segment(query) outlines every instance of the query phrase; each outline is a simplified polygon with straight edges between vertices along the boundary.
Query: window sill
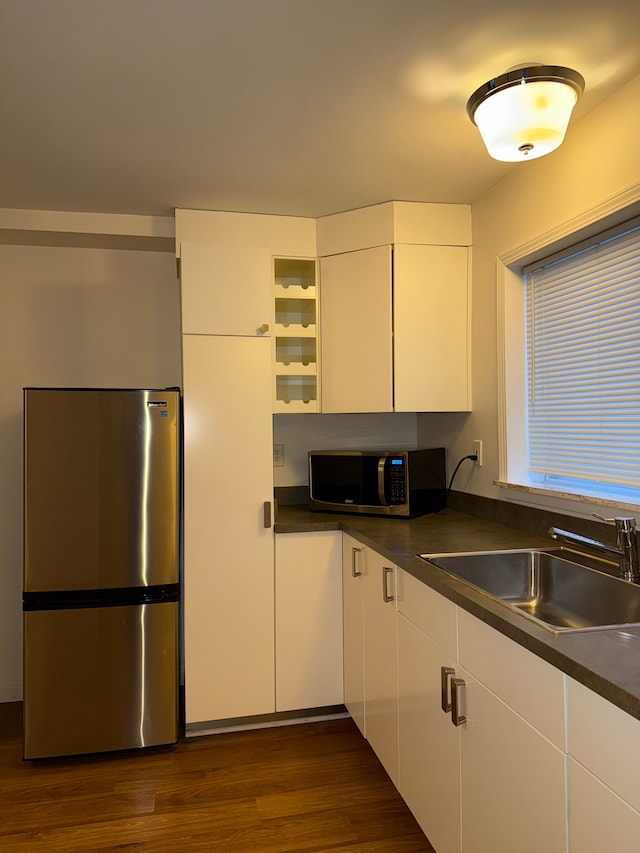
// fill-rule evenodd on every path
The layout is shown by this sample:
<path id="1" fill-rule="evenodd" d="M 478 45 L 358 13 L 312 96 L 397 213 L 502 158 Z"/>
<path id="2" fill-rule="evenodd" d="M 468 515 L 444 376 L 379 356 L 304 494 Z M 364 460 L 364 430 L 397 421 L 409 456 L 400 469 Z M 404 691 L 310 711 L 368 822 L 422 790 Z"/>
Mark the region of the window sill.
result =
<path id="1" fill-rule="evenodd" d="M 529 485 L 511 483 L 505 481 L 497 480 L 493 483 L 497 487 L 550 498 L 559 498 L 593 505 L 606 506 L 623 509 L 628 509 L 637 513 L 639 509 L 639 505 L 637 504 L 612 500 L 607 498 L 562 491 L 549 488 L 542 488 Z"/>

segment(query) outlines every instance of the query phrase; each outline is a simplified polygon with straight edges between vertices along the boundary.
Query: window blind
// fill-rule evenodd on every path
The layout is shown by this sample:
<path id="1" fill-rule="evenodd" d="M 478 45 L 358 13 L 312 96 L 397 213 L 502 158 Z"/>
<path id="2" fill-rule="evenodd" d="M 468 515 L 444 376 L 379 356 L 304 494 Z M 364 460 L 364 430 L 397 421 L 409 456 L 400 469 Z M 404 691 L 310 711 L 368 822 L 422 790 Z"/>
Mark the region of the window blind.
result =
<path id="1" fill-rule="evenodd" d="M 593 244 L 539 263 L 525 271 L 528 384 L 528 436 L 530 472 L 538 478 L 572 478 L 623 487 L 640 487 L 640 222 L 636 221 L 600 236 Z"/>

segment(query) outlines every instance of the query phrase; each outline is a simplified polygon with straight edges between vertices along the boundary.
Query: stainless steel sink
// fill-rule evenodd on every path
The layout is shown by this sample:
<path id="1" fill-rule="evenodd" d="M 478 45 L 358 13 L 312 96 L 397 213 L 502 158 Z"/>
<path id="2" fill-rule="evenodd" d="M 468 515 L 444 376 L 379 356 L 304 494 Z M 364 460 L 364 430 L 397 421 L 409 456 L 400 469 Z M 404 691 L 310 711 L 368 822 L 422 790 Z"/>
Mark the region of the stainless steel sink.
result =
<path id="1" fill-rule="evenodd" d="M 640 586 L 624 581 L 584 564 L 585 560 L 593 565 L 593 561 L 568 549 L 528 550 L 442 554 L 419 554 L 422 558 L 496 599 L 550 631 L 560 633 L 636 626 L 640 626 Z"/>

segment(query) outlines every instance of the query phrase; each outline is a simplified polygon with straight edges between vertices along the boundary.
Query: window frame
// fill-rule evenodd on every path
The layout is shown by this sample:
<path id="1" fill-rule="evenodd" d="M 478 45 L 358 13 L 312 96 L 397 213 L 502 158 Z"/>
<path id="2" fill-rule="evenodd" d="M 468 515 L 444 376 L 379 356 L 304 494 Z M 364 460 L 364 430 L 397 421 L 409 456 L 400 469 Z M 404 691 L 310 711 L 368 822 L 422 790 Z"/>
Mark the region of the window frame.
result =
<path id="1" fill-rule="evenodd" d="M 498 342 L 498 476 L 493 485 L 520 493 L 520 498 L 505 492 L 505 499 L 521 500 L 523 491 L 533 497 L 531 502 L 537 504 L 544 496 L 546 505 L 552 504 L 562 509 L 570 502 L 585 503 L 637 511 L 640 503 L 579 492 L 561 490 L 533 482 L 528 472 L 527 415 L 526 314 L 525 307 L 524 268 L 578 245 L 592 240 L 601 233 L 640 216 L 640 184 L 579 216 L 498 257 L 496 263 Z"/>

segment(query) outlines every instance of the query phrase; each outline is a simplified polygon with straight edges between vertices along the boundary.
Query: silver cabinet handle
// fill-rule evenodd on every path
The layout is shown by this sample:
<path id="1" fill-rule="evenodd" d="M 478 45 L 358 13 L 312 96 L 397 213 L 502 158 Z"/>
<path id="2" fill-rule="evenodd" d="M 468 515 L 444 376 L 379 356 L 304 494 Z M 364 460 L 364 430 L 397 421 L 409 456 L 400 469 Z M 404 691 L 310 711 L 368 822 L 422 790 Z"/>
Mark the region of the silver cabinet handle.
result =
<path id="1" fill-rule="evenodd" d="M 395 600 L 395 595 L 388 595 L 388 578 L 391 573 L 392 576 L 394 571 L 392 567 L 383 567 L 382 574 L 383 596 L 383 600 L 386 604 Z"/>
<path id="2" fill-rule="evenodd" d="M 360 576 L 364 573 L 360 570 L 356 570 L 356 555 L 362 552 L 361 548 L 352 547 L 352 568 L 351 566 L 352 576 L 355 578 Z"/>
<path id="3" fill-rule="evenodd" d="M 272 524 L 271 517 L 271 501 L 265 501 L 263 506 L 264 520 L 264 528 L 271 528 Z"/>
<path id="4" fill-rule="evenodd" d="M 451 677 L 455 675 L 455 670 L 451 667 L 441 666 L 441 705 L 443 712 L 447 713 L 451 712 L 451 701 L 449 697 L 449 682 Z"/>
<path id="5" fill-rule="evenodd" d="M 459 726 L 465 723 L 467 719 L 465 715 L 460 712 L 460 693 L 461 689 L 467 687 L 463 678 L 453 677 L 451 680 L 451 716 L 452 722 L 455 726 Z"/>

